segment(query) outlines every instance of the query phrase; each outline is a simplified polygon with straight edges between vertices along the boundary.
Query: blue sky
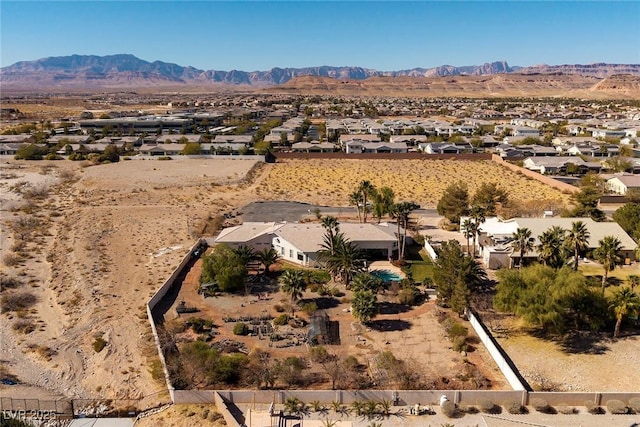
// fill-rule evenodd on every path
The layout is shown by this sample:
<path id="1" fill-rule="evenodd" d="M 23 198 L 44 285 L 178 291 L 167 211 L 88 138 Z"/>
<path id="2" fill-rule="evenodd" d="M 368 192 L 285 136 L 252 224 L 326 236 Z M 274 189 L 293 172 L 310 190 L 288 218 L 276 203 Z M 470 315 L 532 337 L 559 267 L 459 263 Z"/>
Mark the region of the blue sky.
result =
<path id="1" fill-rule="evenodd" d="M 314 1 L 70 1 L 14 1 L 0 0 L 0 65 L 7 66 L 19 61 L 74 54 L 104 55 L 129 52 L 147 61 L 160 60 L 205 69 L 228 70 L 267 70 L 273 67 L 338 66 L 359 66 L 381 70 L 395 70 L 443 65 L 475 65 L 504 59 L 511 65 L 557 64 L 606 62 L 611 63 L 640 63 L 640 1 L 530 1 L 415 1 L 348 1 L 336 2 Z"/>

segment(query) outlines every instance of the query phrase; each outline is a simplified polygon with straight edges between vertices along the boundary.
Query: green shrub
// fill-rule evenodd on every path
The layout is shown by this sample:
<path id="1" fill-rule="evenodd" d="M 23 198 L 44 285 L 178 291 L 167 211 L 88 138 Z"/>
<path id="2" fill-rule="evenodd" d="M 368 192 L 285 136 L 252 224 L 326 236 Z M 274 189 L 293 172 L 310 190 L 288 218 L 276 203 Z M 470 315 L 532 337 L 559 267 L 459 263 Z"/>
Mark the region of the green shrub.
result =
<path id="1" fill-rule="evenodd" d="M 454 351 L 461 352 L 467 352 L 468 350 L 468 345 L 466 341 L 466 338 L 462 336 L 458 336 L 453 339 L 453 343 L 452 347 Z"/>
<path id="2" fill-rule="evenodd" d="M 442 403 L 441 407 L 443 414 L 449 418 L 454 418 L 457 414 L 457 409 L 456 404 L 450 401 L 444 401 L 446 402 Z"/>
<path id="3" fill-rule="evenodd" d="M 535 398 L 531 399 L 530 404 L 536 411 L 543 413 L 549 413 L 549 412 L 551 408 L 546 400 L 541 398 Z"/>
<path id="4" fill-rule="evenodd" d="M 94 351 L 98 353 L 102 351 L 107 344 L 107 341 L 105 340 L 101 337 L 97 337 L 93 343 L 93 347 Z"/>
<path id="5" fill-rule="evenodd" d="M 640 398 L 631 398 L 629 401 L 629 405 L 628 405 L 636 414 L 640 414 Z"/>
<path id="6" fill-rule="evenodd" d="M 523 405 L 521 403 L 514 400 L 508 400 L 504 402 L 504 406 L 507 411 L 510 414 L 515 414 L 513 415 L 521 414 L 525 413 L 525 409 Z"/>
<path id="7" fill-rule="evenodd" d="M 273 324 L 279 326 L 285 325 L 288 323 L 289 319 L 289 315 L 287 314 L 282 314 L 278 316 L 273 320 Z"/>
<path id="8" fill-rule="evenodd" d="M 620 400 L 614 399 L 606 401 L 607 410 L 612 414 L 626 414 L 628 413 L 628 409 L 624 402 Z"/>
<path id="9" fill-rule="evenodd" d="M 604 413 L 603 409 L 598 405 L 591 401 L 585 401 L 584 405 L 589 413 L 595 415 Z"/>
<path id="10" fill-rule="evenodd" d="M 247 335 L 249 331 L 249 330 L 248 326 L 244 323 L 243 322 L 239 322 L 234 325 L 233 329 L 233 333 L 236 335 Z"/>
<path id="11" fill-rule="evenodd" d="M 447 335 L 449 339 L 453 341 L 457 337 L 466 337 L 468 333 L 467 328 L 460 323 L 448 317 L 443 323 L 444 330 Z"/>
<path id="12" fill-rule="evenodd" d="M 309 315 L 313 314 L 318 308 L 316 303 L 314 302 L 308 302 L 310 303 L 305 303 L 302 307 L 302 311 Z"/>

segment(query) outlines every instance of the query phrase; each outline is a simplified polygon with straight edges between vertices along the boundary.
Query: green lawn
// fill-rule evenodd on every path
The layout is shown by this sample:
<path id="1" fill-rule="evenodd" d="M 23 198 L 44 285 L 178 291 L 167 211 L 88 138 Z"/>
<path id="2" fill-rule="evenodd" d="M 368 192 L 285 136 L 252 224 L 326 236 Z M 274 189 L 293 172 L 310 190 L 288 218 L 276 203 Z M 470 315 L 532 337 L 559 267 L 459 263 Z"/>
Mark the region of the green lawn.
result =
<path id="1" fill-rule="evenodd" d="M 433 272 L 433 263 L 432 261 L 423 249 L 413 253 L 417 256 L 412 256 L 410 260 L 408 260 L 410 270 L 414 281 L 419 283 L 423 282 L 425 278 L 432 278 Z"/>

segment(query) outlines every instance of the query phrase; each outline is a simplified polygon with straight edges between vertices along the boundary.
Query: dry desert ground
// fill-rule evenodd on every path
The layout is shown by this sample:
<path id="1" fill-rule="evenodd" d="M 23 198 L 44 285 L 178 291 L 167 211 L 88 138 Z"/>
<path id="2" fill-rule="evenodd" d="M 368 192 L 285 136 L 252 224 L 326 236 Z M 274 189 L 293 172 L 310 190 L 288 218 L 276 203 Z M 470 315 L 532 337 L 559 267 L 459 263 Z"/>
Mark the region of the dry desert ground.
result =
<path id="1" fill-rule="evenodd" d="M 21 382 L 35 388 L 0 385 L 0 396 L 16 396 L 20 390 L 29 397 L 46 396 L 133 398 L 149 396 L 158 401 L 167 401 L 164 382 L 153 379 L 149 368 L 157 358 L 144 308 L 145 302 L 168 277 L 210 218 L 239 208 L 251 201 L 263 199 L 288 199 L 344 206 L 356 183 L 365 178 L 377 185 L 392 185 L 400 198 L 412 199 L 426 206 L 436 202 L 439 190 L 462 178 L 472 187 L 479 181 L 473 174 L 506 180 L 515 197 L 535 197 L 536 193 L 562 200 L 566 195 L 494 165 L 462 162 L 454 167 L 427 162 L 399 161 L 364 162 L 342 161 L 330 166 L 324 161 L 259 164 L 251 160 L 212 159 L 134 160 L 98 166 L 67 161 L 27 162 L 3 158 L 0 168 L 2 275 L 14 278 L 18 288 L 3 290 L 3 296 L 24 293 L 35 295 L 36 301 L 31 308 L 0 314 L 0 359 L 3 371 L 16 375 Z M 525 350 L 516 360 L 522 370 L 543 369 L 550 378 L 560 378 L 567 389 L 582 390 L 599 383 L 602 389 L 616 389 L 619 380 L 607 372 L 591 370 L 588 383 L 581 375 L 566 376 L 555 360 L 564 354 L 554 346 L 536 347 L 545 356 L 527 357 Z M 606 353 L 593 356 L 604 364 L 616 359 L 630 360 L 628 354 L 638 349 L 636 340 L 628 339 L 609 343 Z M 92 346 L 101 338 L 107 345 L 98 353 Z M 626 375 L 640 384 L 640 373 L 627 371 Z M 17 226 L 26 218 L 31 218 L 26 230 Z M 437 182 L 426 179 L 439 169 Z M 411 331 L 403 332 L 410 341 Z M 251 171 L 249 180 L 242 179 Z"/>

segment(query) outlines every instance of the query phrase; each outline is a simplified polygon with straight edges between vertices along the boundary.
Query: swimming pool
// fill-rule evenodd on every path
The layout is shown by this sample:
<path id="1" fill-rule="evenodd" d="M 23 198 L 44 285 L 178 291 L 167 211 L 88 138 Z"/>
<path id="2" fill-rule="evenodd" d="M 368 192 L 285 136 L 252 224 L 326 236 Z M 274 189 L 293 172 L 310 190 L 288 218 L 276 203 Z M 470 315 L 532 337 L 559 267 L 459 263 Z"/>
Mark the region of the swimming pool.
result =
<path id="1" fill-rule="evenodd" d="M 382 279 L 382 280 L 386 282 L 400 281 L 404 278 L 392 271 L 388 270 L 373 270 L 372 269 L 371 274 Z"/>

